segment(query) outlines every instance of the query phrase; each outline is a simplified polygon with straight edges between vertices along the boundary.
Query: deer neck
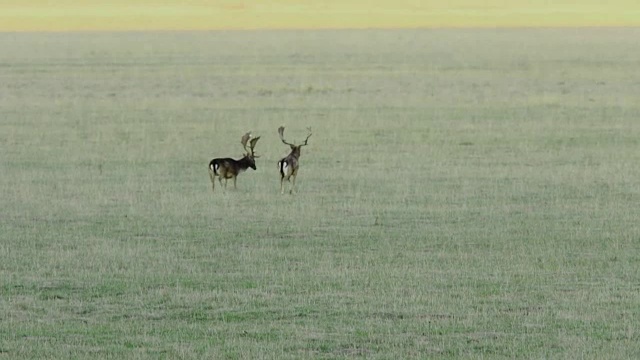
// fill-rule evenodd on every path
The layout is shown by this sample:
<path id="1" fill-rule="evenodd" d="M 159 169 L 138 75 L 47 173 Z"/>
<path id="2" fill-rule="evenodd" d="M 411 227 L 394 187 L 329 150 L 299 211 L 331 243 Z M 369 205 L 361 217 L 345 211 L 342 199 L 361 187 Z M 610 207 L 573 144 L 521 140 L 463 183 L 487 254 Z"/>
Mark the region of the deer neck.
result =
<path id="1" fill-rule="evenodd" d="M 245 170 L 251 167 L 251 163 L 250 159 L 246 156 L 239 160 L 238 159 L 238 163 L 243 170 Z"/>
<path id="2" fill-rule="evenodd" d="M 300 147 L 296 147 L 294 148 L 293 148 L 289 156 L 293 157 L 293 158 L 297 159 L 299 158 L 301 154 Z"/>

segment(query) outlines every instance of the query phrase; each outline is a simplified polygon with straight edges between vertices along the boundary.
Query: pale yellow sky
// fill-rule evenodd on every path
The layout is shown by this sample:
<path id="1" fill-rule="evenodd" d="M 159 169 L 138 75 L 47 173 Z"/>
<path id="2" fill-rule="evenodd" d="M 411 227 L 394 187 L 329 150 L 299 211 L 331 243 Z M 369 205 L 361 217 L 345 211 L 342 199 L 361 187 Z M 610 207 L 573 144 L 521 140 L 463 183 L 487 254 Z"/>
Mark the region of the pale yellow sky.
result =
<path id="1" fill-rule="evenodd" d="M 640 0 L 443 0 L 439 1 L 419 0 L 326 0 L 322 1 L 266 0 L 109 0 L 1 0 L 0 5 L 0 31 L 64 31 L 87 30 L 199 30 L 222 29 L 301 28 L 366 28 L 439 27 L 522 27 L 609 26 L 640 26 Z"/>

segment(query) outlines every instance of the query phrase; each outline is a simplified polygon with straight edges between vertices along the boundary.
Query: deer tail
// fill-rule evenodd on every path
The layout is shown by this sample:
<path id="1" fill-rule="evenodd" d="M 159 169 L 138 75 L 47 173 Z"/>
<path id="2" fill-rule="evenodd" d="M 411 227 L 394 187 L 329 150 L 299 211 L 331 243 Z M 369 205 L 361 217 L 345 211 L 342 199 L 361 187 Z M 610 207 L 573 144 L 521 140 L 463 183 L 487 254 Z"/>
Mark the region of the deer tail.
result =
<path id="1" fill-rule="evenodd" d="M 218 173 L 219 165 L 217 162 L 213 161 L 211 161 L 209 165 L 209 169 L 212 174 L 216 176 L 218 176 Z"/>
<path id="2" fill-rule="evenodd" d="M 288 164 L 286 160 L 280 160 L 278 163 L 279 170 L 282 177 L 284 177 L 286 174 L 286 170 L 288 166 Z"/>

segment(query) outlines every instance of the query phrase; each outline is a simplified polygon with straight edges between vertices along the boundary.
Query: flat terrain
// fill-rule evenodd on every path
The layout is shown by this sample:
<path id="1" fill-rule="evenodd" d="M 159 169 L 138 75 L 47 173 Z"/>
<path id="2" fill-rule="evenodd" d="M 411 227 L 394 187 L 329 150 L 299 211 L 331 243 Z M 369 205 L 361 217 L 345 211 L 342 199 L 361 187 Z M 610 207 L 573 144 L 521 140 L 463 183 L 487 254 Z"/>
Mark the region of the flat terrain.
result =
<path id="1" fill-rule="evenodd" d="M 578 1 L 500 0 L 458 0 L 436 1 L 402 0 L 330 0 L 308 1 L 282 0 L 191 0 L 187 1 L 163 0 L 1 0 L 0 5 L 0 31 L 101 31 L 162 30 L 281 29 L 331 29 L 457 27 L 471 28 L 486 27 L 623 27 L 640 26 L 640 3 L 636 0 L 582 0 Z"/>
<path id="2" fill-rule="evenodd" d="M 479 30 L 0 34 L 0 359 L 128 358 L 264 359 L 337 358 L 640 358 L 640 82 L 640 29 Z M 257 170 L 240 174 L 237 188 L 211 190 L 206 166 L 212 157 L 241 156 L 240 136 L 249 129 L 259 136 Z M 280 195 L 276 162 L 288 152 L 275 131 L 284 124 L 288 141 L 302 141 L 309 125 L 314 133 L 302 153 L 297 195 Z"/>

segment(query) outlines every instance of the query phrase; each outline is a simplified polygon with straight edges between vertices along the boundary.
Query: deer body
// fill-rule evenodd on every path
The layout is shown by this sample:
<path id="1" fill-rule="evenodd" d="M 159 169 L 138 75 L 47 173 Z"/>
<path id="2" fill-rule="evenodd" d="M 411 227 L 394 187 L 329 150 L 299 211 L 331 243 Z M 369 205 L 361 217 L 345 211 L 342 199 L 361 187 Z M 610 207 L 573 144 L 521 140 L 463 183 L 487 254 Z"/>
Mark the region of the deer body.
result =
<path id="1" fill-rule="evenodd" d="M 215 177 L 217 177 L 222 187 L 222 179 L 225 178 L 225 189 L 228 179 L 233 179 L 234 187 L 236 189 L 237 176 L 249 168 L 256 170 L 255 160 L 246 156 L 241 159 L 237 160 L 230 158 L 214 158 L 209 164 L 209 173 L 212 183 L 212 189 L 215 190 Z"/>
<path id="2" fill-rule="evenodd" d="M 299 167 L 299 158 L 301 154 L 301 147 L 306 145 L 311 134 L 310 132 L 304 143 L 299 145 L 292 144 L 285 141 L 283 135 L 284 131 L 284 127 L 280 127 L 278 130 L 281 139 L 283 143 L 290 146 L 291 152 L 285 157 L 278 162 L 278 166 L 281 177 L 280 184 L 281 193 L 284 194 L 284 180 L 293 183 L 289 192 L 292 194 L 295 187 L 295 182 Z"/>
<path id="3" fill-rule="evenodd" d="M 209 174 L 212 185 L 212 191 L 215 191 L 215 179 L 217 176 L 221 187 L 222 185 L 222 179 L 225 178 L 225 189 L 227 184 L 228 179 L 233 179 L 234 187 L 236 189 L 237 176 L 249 168 L 256 170 L 255 159 L 257 157 L 254 153 L 254 148 L 257 141 L 260 137 L 255 138 L 251 140 L 249 149 L 247 149 L 246 144 L 250 137 L 250 133 L 248 133 L 243 136 L 241 142 L 247 152 L 242 159 L 237 160 L 230 158 L 215 158 L 210 161 L 209 166 Z"/>
<path id="4" fill-rule="evenodd" d="M 290 192 L 291 194 L 295 185 L 295 181 L 297 173 L 299 166 L 299 160 L 300 153 L 299 148 L 296 153 L 292 152 L 284 158 L 279 161 L 278 165 L 281 177 L 281 193 L 284 193 L 284 181 L 292 181 L 292 186 Z"/>

